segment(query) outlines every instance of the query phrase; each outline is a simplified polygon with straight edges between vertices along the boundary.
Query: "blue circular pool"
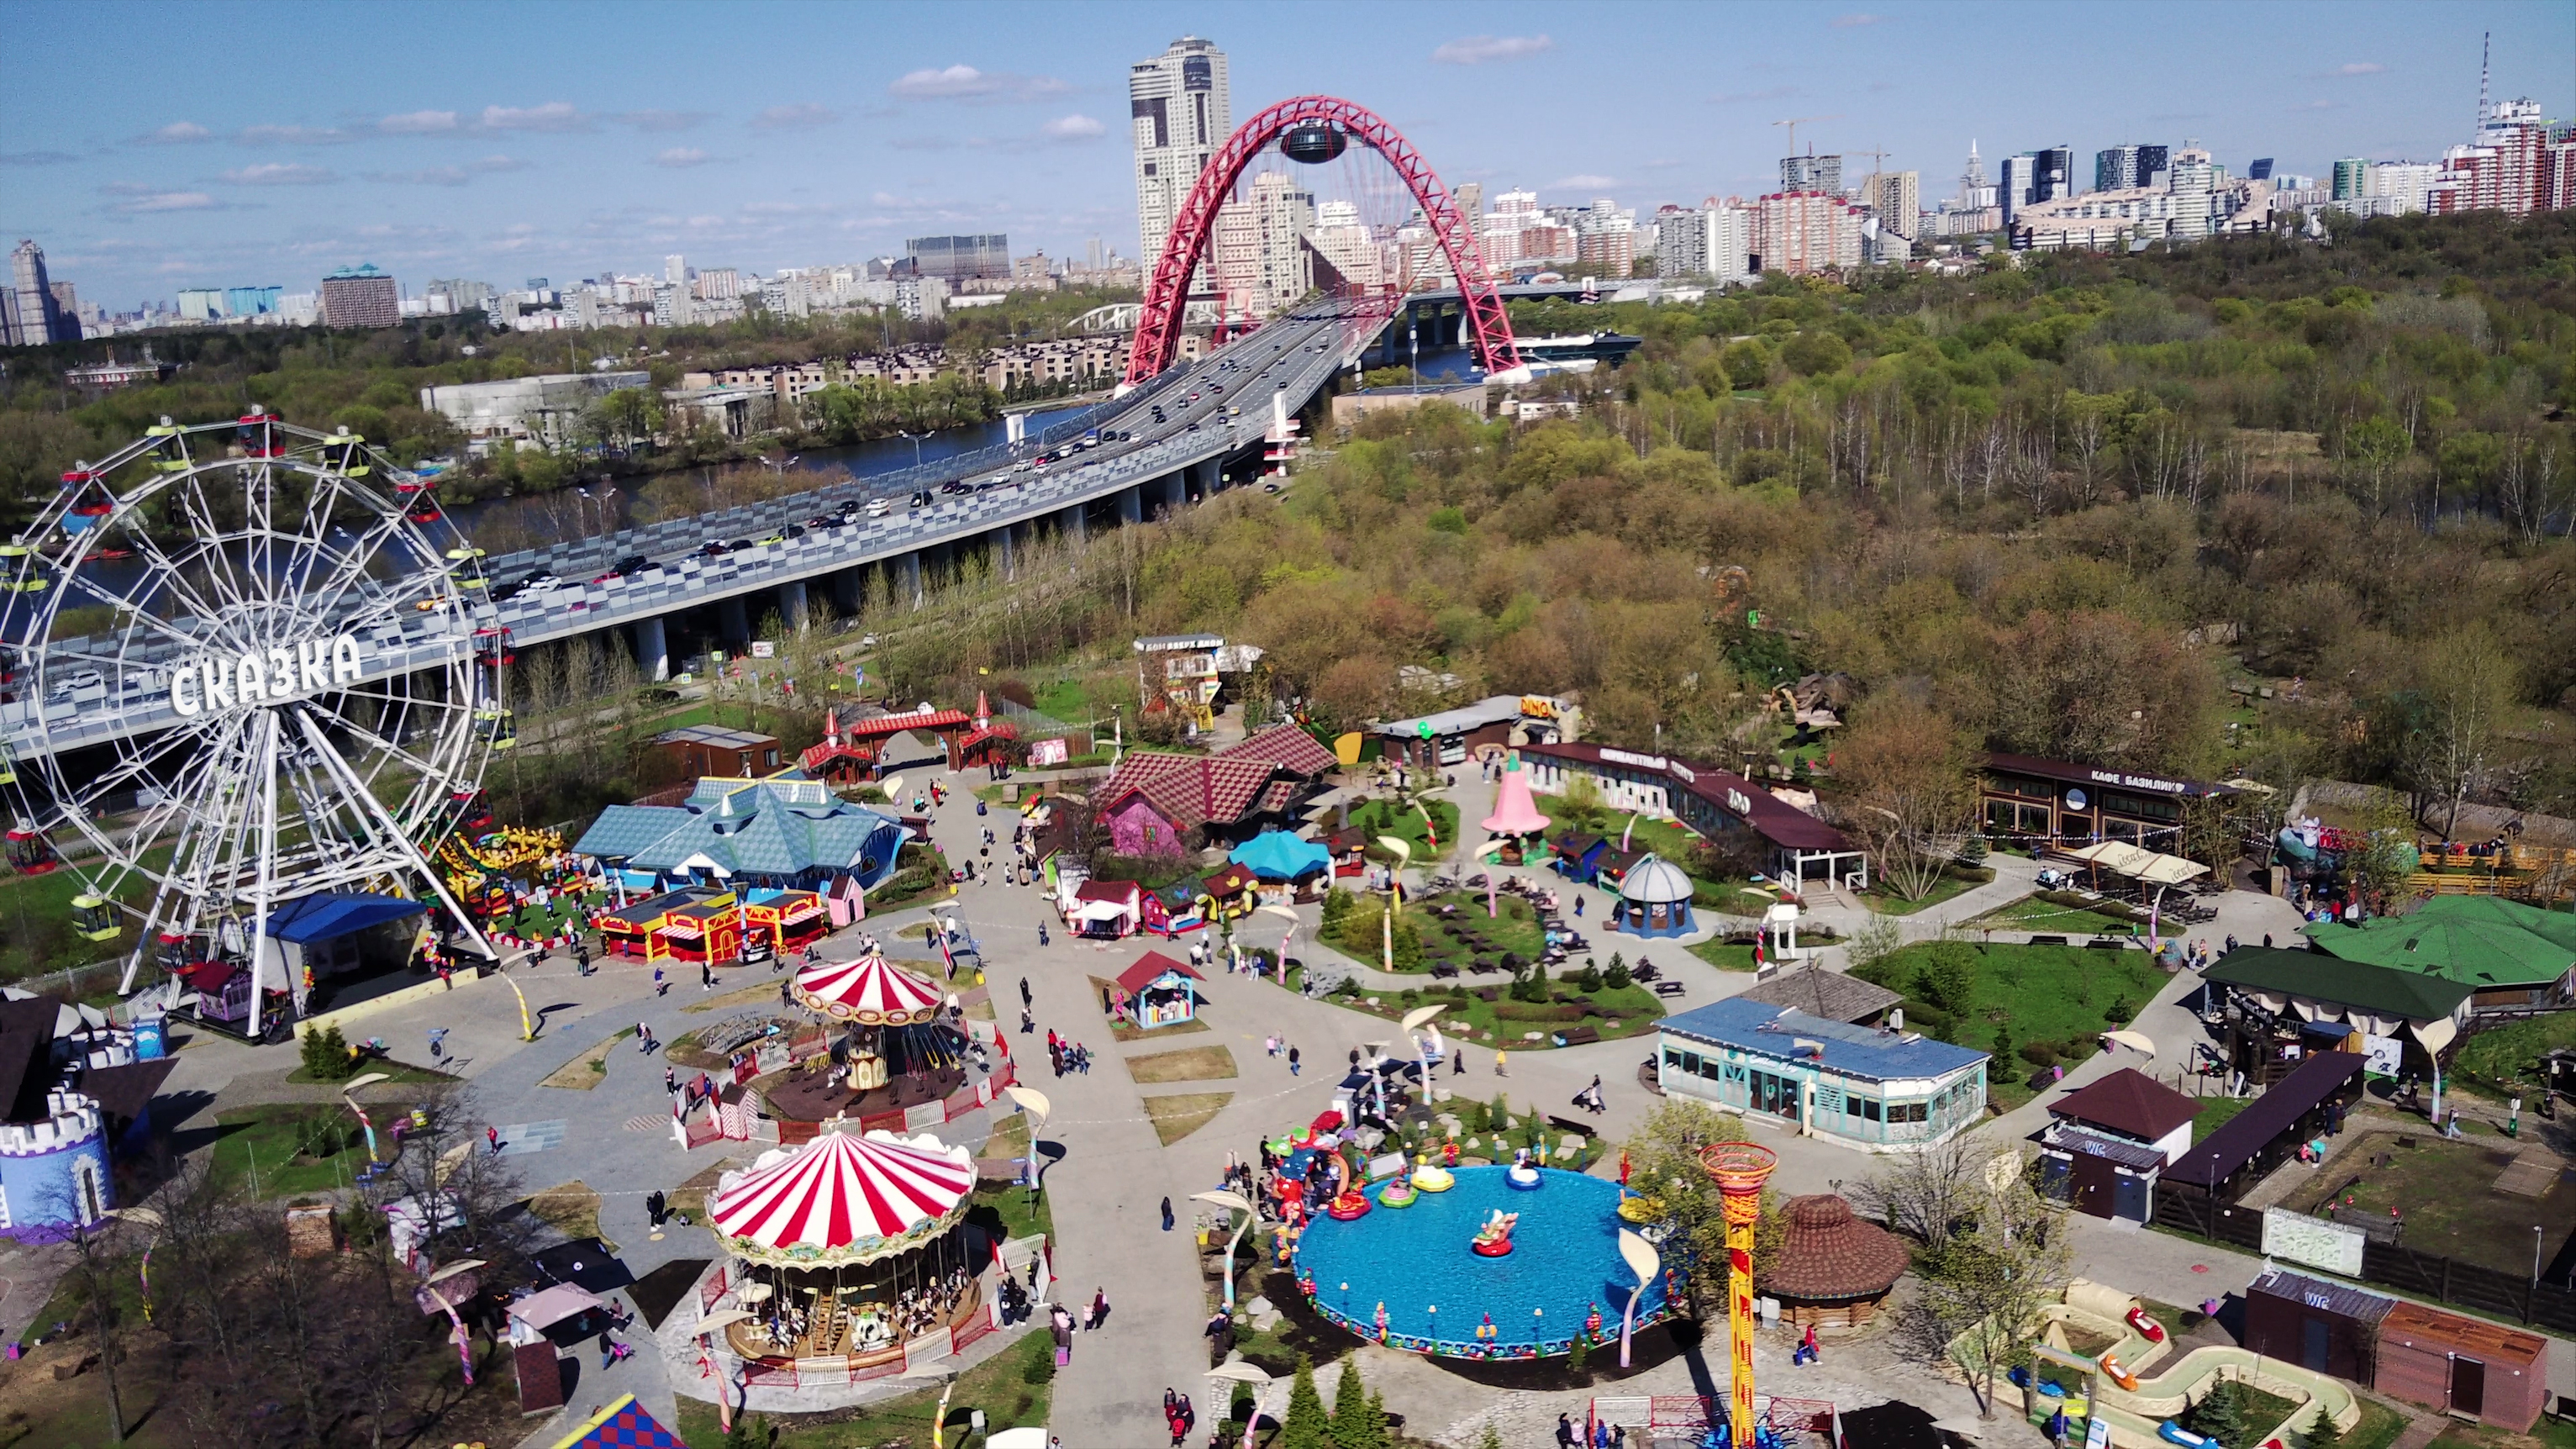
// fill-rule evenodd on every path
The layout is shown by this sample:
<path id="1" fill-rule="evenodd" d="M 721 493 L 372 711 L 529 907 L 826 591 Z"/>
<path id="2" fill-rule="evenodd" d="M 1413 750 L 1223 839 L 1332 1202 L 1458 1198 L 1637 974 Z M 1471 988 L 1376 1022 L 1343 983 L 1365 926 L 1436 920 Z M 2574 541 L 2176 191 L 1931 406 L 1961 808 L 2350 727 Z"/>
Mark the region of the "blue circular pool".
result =
<path id="1" fill-rule="evenodd" d="M 1595 1308 L 1602 1315 L 1602 1339 L 1615 1339 L 1633 1276 L 1618 1252 L 1617 1183 L 1572 1172 L 1548 1169 L 1536 1191 L 1508 1187 L 1505 1166 L 1458 1168 L 1450 1191 L 1417 1194 L 1412 1205 L 1395 1210 L 1381 1206 L 1349 1223 L 1318 1216 L 1296 1246 L 1298 1273 L 1323 1315 L 1365 1338 L 1376 1339 L 1378 1306 L 1384 1303 L 1389 1346 L 1453 1357 L 1526 1357 L 1565 1354 Z M 1495 1209 L 1520 1215 L 1509 1256 L 1485 1259 L 1469 1250 L 1477 1230 Z M 1659 1280 L 1639 1298 L 1637 1321 L 1641 1327 L 1666 1315 L 1665 1288 Z M 1475 1332 L 1489 1314 L 1497 1330 L 1490 1347 L 1480 1345 Z M 1383 1185 L 1367 1190 L 1374 1201 Z"/>

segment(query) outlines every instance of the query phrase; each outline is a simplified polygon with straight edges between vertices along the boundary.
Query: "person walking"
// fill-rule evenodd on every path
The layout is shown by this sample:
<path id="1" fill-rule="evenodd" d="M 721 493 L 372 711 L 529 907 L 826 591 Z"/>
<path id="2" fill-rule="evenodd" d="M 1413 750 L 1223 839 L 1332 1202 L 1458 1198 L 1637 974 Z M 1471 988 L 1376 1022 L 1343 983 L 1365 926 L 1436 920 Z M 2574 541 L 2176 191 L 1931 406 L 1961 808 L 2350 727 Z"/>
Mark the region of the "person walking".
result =
<path id="1" fill-rule="evenodd" d="M 1111 1308 L 1103 1287 L 1096 1287 L 1094 1299 L 1090 1307 L 1086 1329 L 1095 1331 L 1103 1327 Z"/>
<path id="2" fill-rule="evenodd" d="M 659 997 L 667 994 L 668 986 L 663 967 L 657 965 L 654 969 L 652 979 L 655 995 Z"/>
<path id="3" fill-rule="evenodd" d="M 678 1089 L 675 1067 L 666 1064 L 665 1073 L 665 1084 L 666 1094 L 676 1093 Z"/>
<path id="4" fill-rule="evenodd" d="M 1297 1047 L 1292 1045 L 1287 1048 L 1286 1054 L 1292 1077 L 1300 1074 L 1301 1068 L 1300 1053 Z"/>
<path id="5" fill-rule="evenodd" d="M 496 1127 L 487 1125 L 487 1140 L 491 1154 L 495 1156 L 500 1154 L 502 1147 L 502 1141 Z"/>
<path id="6" fill-rule="evenodd" d="M 1035 1024 L 1033 1016 L 1028 1008 L 1024 1007 L 1022 1017 L 1021 1034 L 1035 1034 Z"/>
<path id="7" fill-rule="evenodd" d="M 1168 1195 L 1162 1198 L 1160 1206 L 1162 1230 L 1168 1232 L 1172 1230 L 1175 1224 L 1175 1214 L 1171 1199 Z"/>
<path id="8" fill-rule="evenodd" d="M 1572 1426 L 1569 1415 L 1560 1412 L 1555 1435 L 1559 1449 L 1577 1449 L 1578 1441 L 1577 1432 Z"/>
<path id="9" fill-rule="evenodd" d="M 1033 992 L 1028 978 L 1024 976 L 1020 979 L 1019 988 L 1023 1001 L 1024 1009 L 1033 1008 Z"/>
<path id="10" fill-rule="evenodd" d="M 1508 1076 L 1506 1055 L 1505 1051 L 1499 1048 L 1495 1051 L 1494 1066 L 1495 1073 L 1499 1078 Z"/>
<path id="11" fill-rule="evenodd" d="M 1463 1045 L 1453 1045 L 1452 1049 L 1453 1055 L 1453 1077 L 1466 1075 L 1466 1061 Z"/>

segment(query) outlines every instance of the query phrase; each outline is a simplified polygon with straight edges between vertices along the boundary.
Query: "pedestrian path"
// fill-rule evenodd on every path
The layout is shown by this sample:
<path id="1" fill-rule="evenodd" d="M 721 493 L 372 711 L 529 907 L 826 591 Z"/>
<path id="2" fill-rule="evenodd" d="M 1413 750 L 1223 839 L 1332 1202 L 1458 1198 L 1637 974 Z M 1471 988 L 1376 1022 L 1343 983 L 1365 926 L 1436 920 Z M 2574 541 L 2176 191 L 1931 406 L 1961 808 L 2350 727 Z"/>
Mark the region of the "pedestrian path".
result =
<path id="1" fill-rule="evenodd" d="M 561 1147 L 567 1135 L 567 1122 L 562 1119 L 499 1126 L 499 1155 L 504 1157 L 528 1155 Z"/>

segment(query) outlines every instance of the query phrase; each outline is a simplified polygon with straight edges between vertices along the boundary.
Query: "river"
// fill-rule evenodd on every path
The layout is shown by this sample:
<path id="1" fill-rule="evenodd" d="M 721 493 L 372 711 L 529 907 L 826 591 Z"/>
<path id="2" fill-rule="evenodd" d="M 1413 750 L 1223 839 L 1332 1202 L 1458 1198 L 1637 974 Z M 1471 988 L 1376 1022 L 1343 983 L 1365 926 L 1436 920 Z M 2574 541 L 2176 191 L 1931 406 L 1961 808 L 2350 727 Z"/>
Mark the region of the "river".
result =
<path id="1" fill-rule="evenodd" d="M 633 495 L 649 477 L 638 476 L 607 486 L 588 484 L 588 497 L 570 487 L 550 494 L 480 500 L 454 506 L 448 516 L 476 543 L 502 553 L 528 537 L 550 541 L 631 526 Z M 987 423 L 937 432 L 917 442 L 899 437 L 809 450 L 794 457 L 787 466 L 796 473 L 812 475 L 808 486 L 819 487 L 844 477 L 870 478 L 1003 443 L 1007 437 L 1007 423 L 999 418 Z M 1080 406 L 1029 410 L 1025 427 L 1031 436 L 1086 409 Z M 699 476 L 712 476 L 714 468 L 699 468 Z"/>

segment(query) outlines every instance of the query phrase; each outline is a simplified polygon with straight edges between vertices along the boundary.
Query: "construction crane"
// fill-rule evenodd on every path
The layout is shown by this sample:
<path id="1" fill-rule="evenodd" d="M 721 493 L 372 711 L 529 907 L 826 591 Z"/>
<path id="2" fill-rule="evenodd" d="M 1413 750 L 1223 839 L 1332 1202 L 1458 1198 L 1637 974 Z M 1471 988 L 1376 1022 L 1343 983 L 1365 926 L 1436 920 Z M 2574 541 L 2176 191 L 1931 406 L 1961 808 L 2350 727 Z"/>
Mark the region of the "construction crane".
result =
<path id="1" fill-rule="evenodd" d="M 1815 122 L 1834 118 L 1829 115 L 1814 116 L 1773 121 L 1771 124 L 1788 128 L 1788 143 L 1787 154 L 1793 156 L 1797 154 L 1795 146 L 1795 129 L 1797 125 Z"/>

